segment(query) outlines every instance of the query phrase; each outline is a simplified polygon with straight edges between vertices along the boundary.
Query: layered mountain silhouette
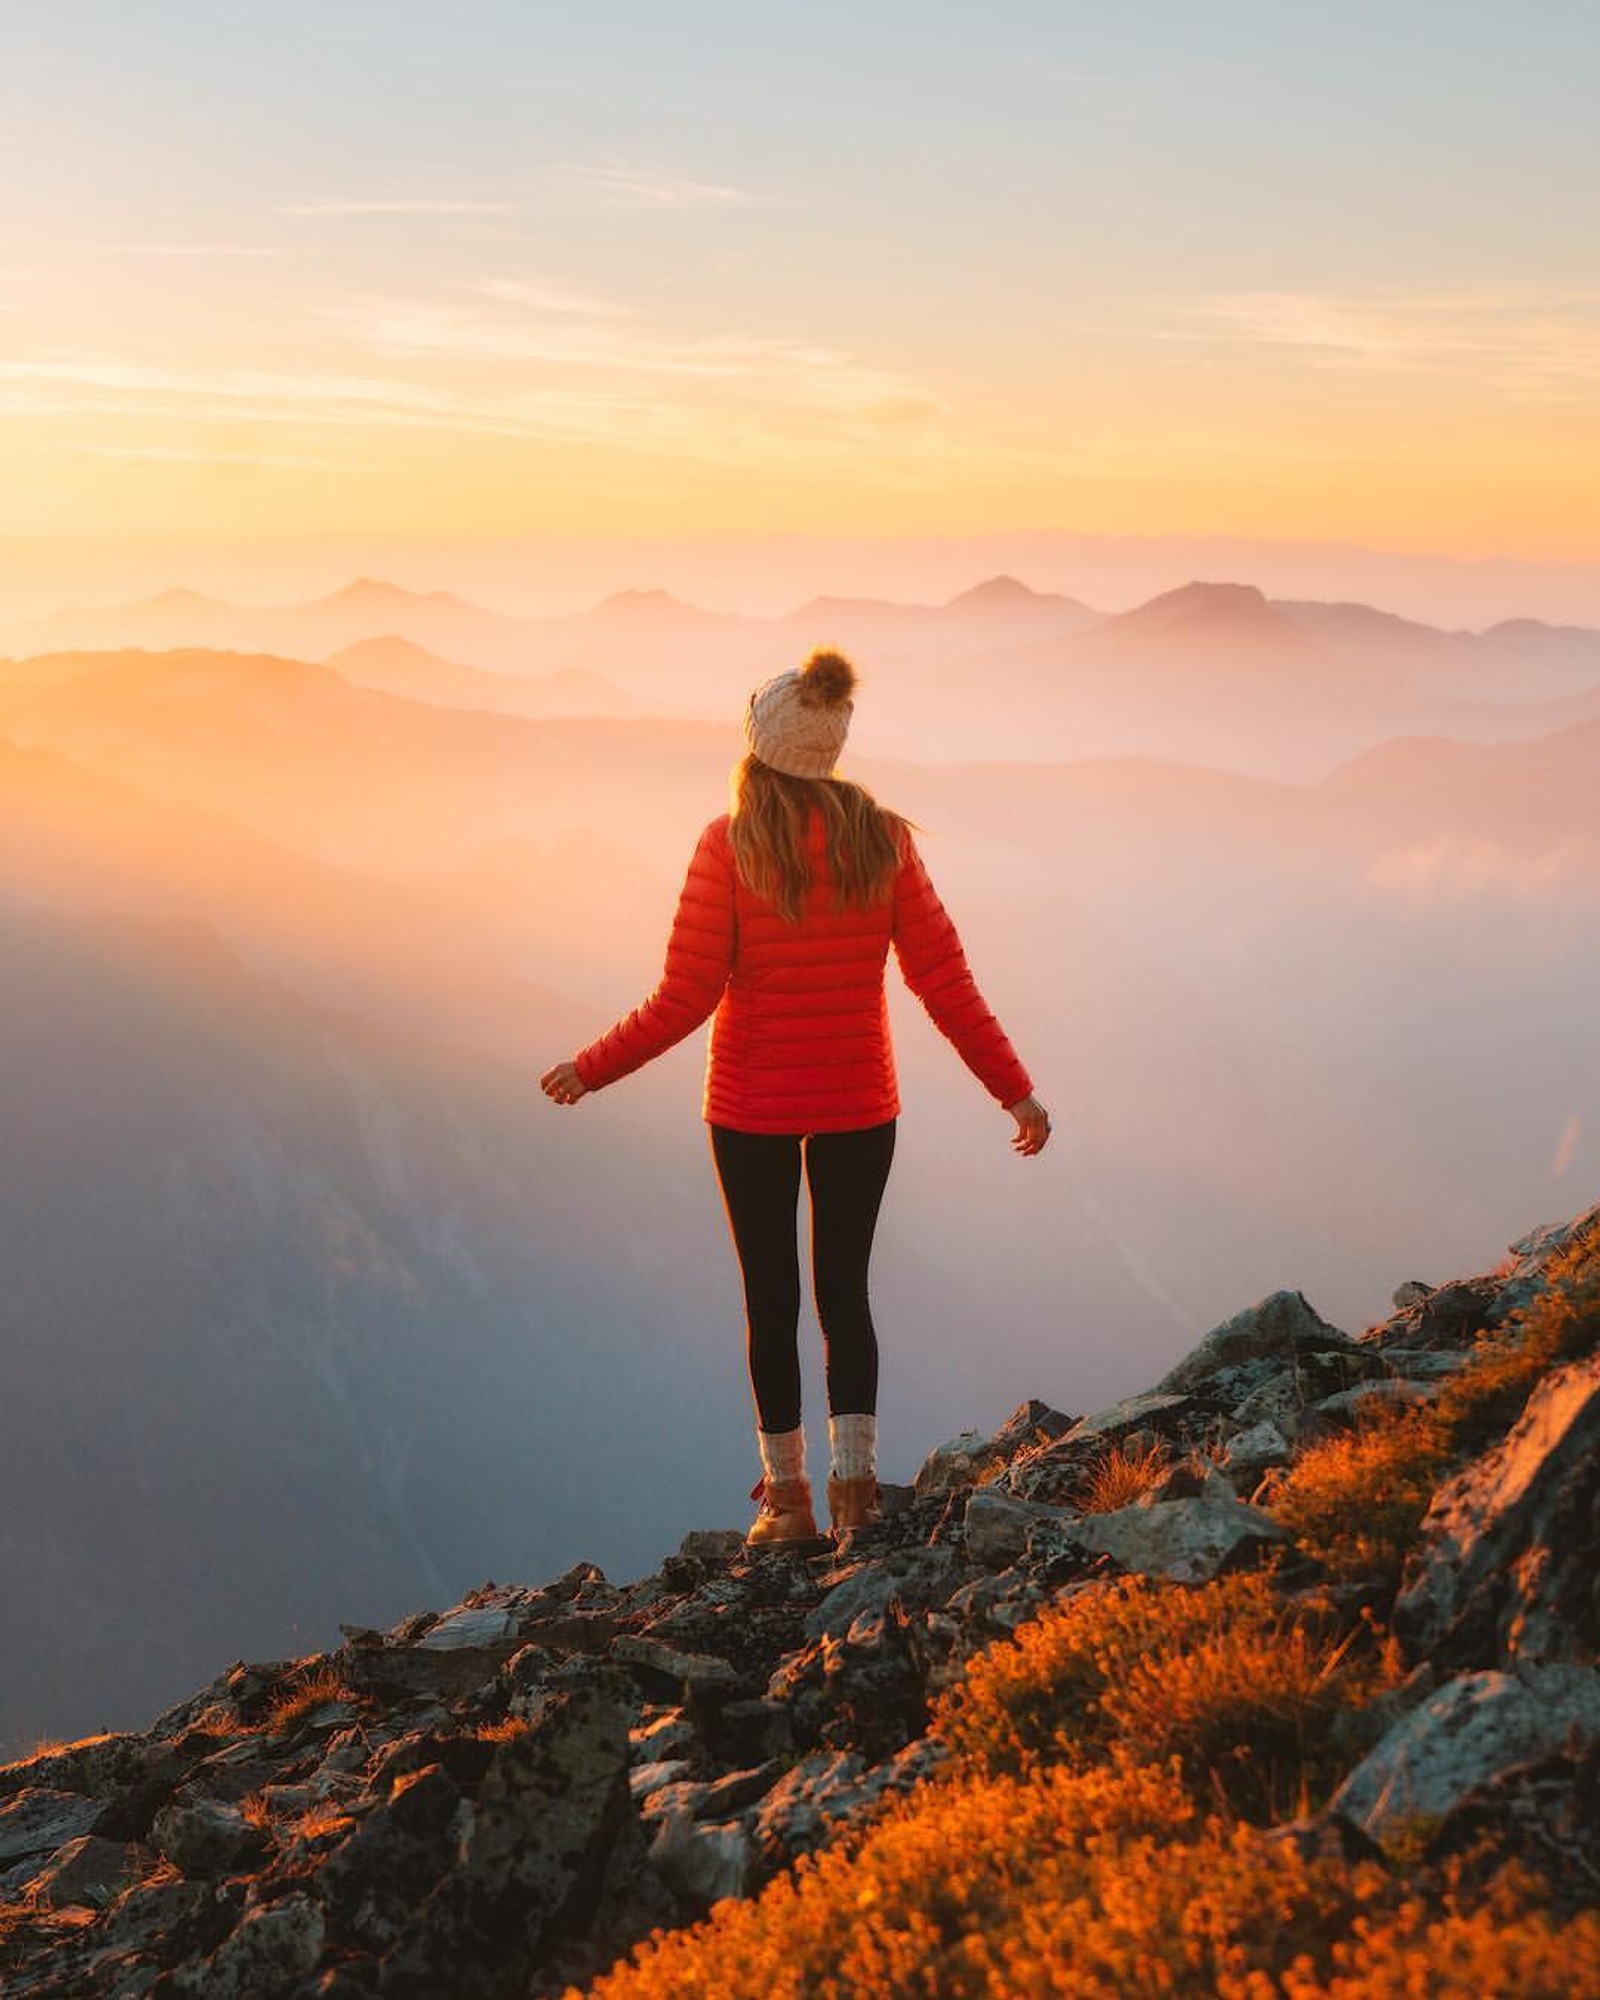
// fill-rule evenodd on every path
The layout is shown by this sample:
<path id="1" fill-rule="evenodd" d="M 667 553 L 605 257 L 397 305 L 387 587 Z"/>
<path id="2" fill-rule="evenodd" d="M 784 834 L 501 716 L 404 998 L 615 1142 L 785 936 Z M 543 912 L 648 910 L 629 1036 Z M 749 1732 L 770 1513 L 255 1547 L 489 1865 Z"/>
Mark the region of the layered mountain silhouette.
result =
<path id="1" fill-rule="evenodd" d="M 581 668 L 528 679 L 493 673 L 448 661 L 409 640 L 391 636 L 361 640 L 330 655 L 326 663 L 357 684 L 439 705 L 535 716 L 572 715 L 603 716 L 634 712 L 639 704 L 599 675 Z"/>
<path id="2" fill-rule="evenodd" d="M 162 649 L 208 647 L 330 661 L 366 684 L 449 704 L 527 714 L 647 712 L 654 715 L 735 717 L 749 686 L 823 643 L 862 653 L 880 743 L 913 755 L 1071 756 L 1150 753 L 1271 776 L 1321 776 L 1339 760 L 1395 733 L 1437 733 L 1480 741 L 1532 735 L 1600 712 L 1600 635 L 1517 620 L 1480 633 L 1440 631 L 1361 606 L 1271 602 L 1251 584 L 1195 581 L 1116 615 L 998 576 L 937 606 L 819 597 L 778 620 L 711 615 L 658 590 L 622 591 L 582 615 L 540 620 L 505 618 L 450 595 L 363 580 L 320 600 L 280 609 L 237 607 L 181 591 L 98 612 L 64 613 L 0 637 L 15 656 L 115 645 Z M 47 658 L 29 665 L 34 680 L 65 671 Z M 370 643 L 420 647 L 442 664 Z M 1025 705 L 1029 725 L 1020 737 L 1013 717 Z"/>

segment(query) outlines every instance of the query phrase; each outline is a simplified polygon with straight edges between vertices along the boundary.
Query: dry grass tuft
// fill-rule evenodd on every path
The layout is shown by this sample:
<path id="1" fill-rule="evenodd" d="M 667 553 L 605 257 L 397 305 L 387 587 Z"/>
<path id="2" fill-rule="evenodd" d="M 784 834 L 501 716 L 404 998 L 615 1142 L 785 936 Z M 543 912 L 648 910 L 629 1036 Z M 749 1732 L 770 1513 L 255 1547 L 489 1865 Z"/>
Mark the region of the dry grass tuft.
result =
<path id="1" fill-rule="evenodd" d="M 1171 1463 L 1170 1447 L 1158 1439 L 1143 1447 L 1132 1447 L 1118 1441 L 1096 1459 L 1079 1480 L 1070 1503 L 1084 1513 L 1109 1512 L 1134 1503 L 1152 1488 Z"/>
<path id="2" fill-rule="evenodd" d="M 310 1841 L 319 1840 L 354 1826 L 354 1820 L 340 1805 L 330 1798 L 308 1807 L 287 1823 L 284 1830 L 289 1837 Z"/>
<path id="3" fill-rule="evenodd" d="M 251 1734 L 251 1727 L 242 1718 L 233 1706 L 225 1702 L 211 1704 L 194 1719 L 193 1728 L 208 1735 L 230 1738 Z"/>
<path id="4" fill-rule="evenodd" d="M 479 1723 L 470 1732 L 477 1740 L 503 1741 L 526 1733 L 531 1725 L 527 1718 L 509 1715 L 498 1719 Z"/>
<path id="5" fill-rule="evenodd" d="M 269 1733 L 281 1733 L 291 1728 L 326 1703 L 337 1701 L 359 1703 L 364 1699 L 359 1691 L 348 1687 L 334 1668 L 325 1665 L 285 1683 L 284 1689 L 268 1712 L 264 1726 Z"/>

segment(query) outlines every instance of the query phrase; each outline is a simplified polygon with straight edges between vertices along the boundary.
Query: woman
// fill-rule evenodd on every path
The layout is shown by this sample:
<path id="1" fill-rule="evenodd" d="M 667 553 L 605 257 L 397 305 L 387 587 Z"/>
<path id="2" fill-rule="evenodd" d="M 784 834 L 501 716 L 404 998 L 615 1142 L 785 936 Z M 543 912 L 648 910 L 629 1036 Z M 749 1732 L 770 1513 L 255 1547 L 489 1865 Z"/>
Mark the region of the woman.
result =
<path id="1" fill-rule="evenodd" d="M 705 826 L 688 867 L 657 988 L 640 1006 L 540 1081 L 554 1102 L 569 1106 L 669 1049 L 713 1014 L 702 1110 L 744 1284 L 749 1360 L 763 1473 L 750 1495 L 762 1501 L 748 1544 L 819 1543 L 806 1464 L 797 1340 L 800 1291 L 795 1222 L 802 1167 L 811 1197 L 813 1290 L 825 1345 L 830 1444 L 827 1492 L 834 1543 L 879 1517 L 876 1460 L 877 1343 L 868 1298 L 868 1260 L 900 1111 L 883 980 L 891 943 L 908 984 L 975 1074 L 1017 1122 L 1012 1147 L 1031 1156 L 1045 1145 L 1051 1125 L 1026 1072 L 974 983 L 955 929 L 932 887 L 905 819 L 880 807 L 862 787 L 831 776 L 852 715 L 856 671 L 838 652 L 816 651 L 802 668 L 776 675 L 751 694 L 744 719 L 749 752 L 735 772 L 733 810 Z"/>

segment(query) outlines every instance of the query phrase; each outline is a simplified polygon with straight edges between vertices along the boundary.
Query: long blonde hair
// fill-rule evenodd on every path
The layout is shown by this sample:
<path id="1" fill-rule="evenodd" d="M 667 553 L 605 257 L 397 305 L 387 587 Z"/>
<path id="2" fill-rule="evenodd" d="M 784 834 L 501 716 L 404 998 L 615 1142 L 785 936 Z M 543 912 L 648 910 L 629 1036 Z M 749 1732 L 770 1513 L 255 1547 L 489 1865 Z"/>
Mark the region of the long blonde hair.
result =
<path id="1" fill-rule="evenodd" d="M 800 919 L 810 878 L 806 841 L 810 808 L 817 806 L 823 814 L 829 867 L 835 884 L 835 911 L 888 900 L 902 857 L 905 831 L 915 823 L 879 805 L 864 787 L 845 779 L 797 777 L 774 769 L 751 752 L 733 770 L 729 836 L 739 874 L 749 889 L 794 923 Z"/>

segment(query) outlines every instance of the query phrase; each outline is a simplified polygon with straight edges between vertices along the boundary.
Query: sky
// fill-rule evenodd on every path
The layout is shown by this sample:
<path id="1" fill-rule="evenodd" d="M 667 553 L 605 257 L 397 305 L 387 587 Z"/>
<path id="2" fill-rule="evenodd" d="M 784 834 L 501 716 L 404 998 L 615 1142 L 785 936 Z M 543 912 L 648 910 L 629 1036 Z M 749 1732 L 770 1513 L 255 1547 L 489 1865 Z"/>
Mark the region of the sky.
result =
<path id="1" fill-rule="evenodd" d="M 3 0 L 0 151 L 0 537 L 72 544 L 122 536 L 953 535 L 1045 529 L 1097 534 L 1267 536 L 1557 563 L 1600 563 L 1600 15 L 1588 5 L 1392 4 L 929 4 L 512 4 L 278 0 L 270 10 L 182 0 Z"/>

